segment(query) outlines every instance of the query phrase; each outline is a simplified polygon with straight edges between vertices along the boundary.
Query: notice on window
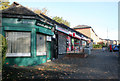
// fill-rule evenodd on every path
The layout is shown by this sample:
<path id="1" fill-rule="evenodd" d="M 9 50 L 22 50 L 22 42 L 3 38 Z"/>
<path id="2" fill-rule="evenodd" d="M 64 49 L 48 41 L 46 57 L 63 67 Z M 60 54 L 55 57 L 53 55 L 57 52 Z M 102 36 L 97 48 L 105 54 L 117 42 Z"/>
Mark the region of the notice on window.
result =
<path id="1" fill-rule="evenodd" d="M 47 36 L 47 41 L 51 41 L 51 36 Z"/>

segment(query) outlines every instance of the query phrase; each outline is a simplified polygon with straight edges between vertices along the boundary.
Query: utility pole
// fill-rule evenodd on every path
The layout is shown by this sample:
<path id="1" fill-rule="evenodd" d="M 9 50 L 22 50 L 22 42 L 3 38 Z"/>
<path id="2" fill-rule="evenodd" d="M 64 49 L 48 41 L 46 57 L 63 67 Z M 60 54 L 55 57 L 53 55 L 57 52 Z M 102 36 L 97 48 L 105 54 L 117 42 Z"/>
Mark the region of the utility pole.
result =
<path id="1" fill-rule="evenodd" d="M 107 47 L 108 45 L 108 26 L 107 28 Z"/>

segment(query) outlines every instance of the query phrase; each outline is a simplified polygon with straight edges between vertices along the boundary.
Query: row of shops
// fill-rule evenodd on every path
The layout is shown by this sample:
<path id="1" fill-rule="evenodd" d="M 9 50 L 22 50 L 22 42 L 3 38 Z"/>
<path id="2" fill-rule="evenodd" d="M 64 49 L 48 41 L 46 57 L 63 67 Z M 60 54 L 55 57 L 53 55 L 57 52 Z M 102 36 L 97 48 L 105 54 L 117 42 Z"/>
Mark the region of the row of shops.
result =
<path id="1" fill-rule="evenodd" d="M 10 65 L 25 66 L 29 66 L 41 64 L 46 62 L 50 60 L 57 59 L 69 53 L 78 53 L 83 52 L 84 47 L 91 44 L 89 43 L 92 43 L 92 39 L 91 39 L 84 35 L 65 25 L 57 22 L 46 16 L 42 14 L 38 15 L 36 14 L 32 11 L 15 2 L 14 2 L 11 7 L 7 9 L 2 11 L 2 19 L 1 21 L 2 25 L 0 28 L 0 30 L 2 30 L 1 34 L 6 37 L 8 43 L 8 47 L 6 57 L 5 65 Z"/>

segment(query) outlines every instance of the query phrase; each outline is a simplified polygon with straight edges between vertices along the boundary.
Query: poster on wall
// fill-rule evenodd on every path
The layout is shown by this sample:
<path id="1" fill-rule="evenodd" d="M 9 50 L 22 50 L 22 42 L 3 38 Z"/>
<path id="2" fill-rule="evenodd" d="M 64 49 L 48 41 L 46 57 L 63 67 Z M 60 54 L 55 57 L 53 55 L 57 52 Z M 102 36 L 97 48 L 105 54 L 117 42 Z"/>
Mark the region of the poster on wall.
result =
<path id="1" fill-rule="evenodd" d="M 75 50 L 74 49 L 74 39 L 72 37 L 72 46 L 71 51 Z"/>
<path id="2" fill-rule="evenodd" d="M 71 51 L 71 39 L 68 35 L 67 38 L 67 51 Z"/>
<path id="3" fill-rule="evenodd" d="M 47 41 L 51 41 L 51 36 L 47 36 Z"/>

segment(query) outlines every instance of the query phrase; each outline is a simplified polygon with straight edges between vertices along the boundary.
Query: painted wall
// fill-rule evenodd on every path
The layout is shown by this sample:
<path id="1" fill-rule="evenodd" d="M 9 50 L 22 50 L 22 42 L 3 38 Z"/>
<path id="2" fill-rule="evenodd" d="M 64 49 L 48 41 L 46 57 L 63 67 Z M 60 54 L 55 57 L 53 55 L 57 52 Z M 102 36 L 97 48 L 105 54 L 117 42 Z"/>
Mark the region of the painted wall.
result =
<path id="1" fill-rule="evenodd" d="M 47 61 L 46 58 L 46 56 L 38 56 L 34 57 L 13 57 L 15 58 L 10 57 L 6 59 L 5 64 L 6 65 L 11 65 L 24 66 L 32 66 L 44 63 Z"/>
<path id="2" fill-rule="evenodd" d="M 99 42 L 100 42 L 100 40 L 98 36 L 96 36 L 96 35 L 91 28 L 85 28 L 83 29 L 74 29 L 77 31 L 93 39 L 93 43 L 96 44 Z"/>
<path id="3" fill-rule="evenodd" d="M 36 65 L 47 62 L 47 56 L 45 55 L 37 56 L 36 53 L 36 33 L 38 32 L 43 33 L 47 35 L 47 34 L 51 35 L 54 33 L 50 32 L 50 30 L 45 28 L 45 29 L 41 27 L 36 26 L 35 24 L 36 20 L 29 20 L 23 19 L 23 21 L 17 21 L 20 19 L 14 18 L 3 18 L 2 24 L 2 28 L 3 32 L 2 33 L 5 37 L 5 31 L 27 31 L 31 32 L 31 49 L 30 47 L 31 51 L 31 56 L 29 57 L 7 57 L 5 63 L 5 65 L 10 65 L 25 66 L 31 66 Z M 50 50 L 49 49 L 47 53 L 51 54 L 50 52 L 52 51 Z M 49 48 L 51 48 L 49 45 L 52 45 L 50 44 L 49 44 L 48 43 Z"/>
<path id="4" fill-rule="evenodd" d="M 74 29 L 77 31 L 91 38 L 91 33 L 90 28 L 86 28 L 82 29 Z"/>
<path id="5" fill-rule="evenodd" d="M 96 43 L 100 40 L 99 39 L 96 35 L 92 30 L 93 29 L 90 29 L 91 35 L 92 40 L 93 38 L 93 43 L 96 44 L 98 44 Z"/>
<path id="6" fill-rule="evenodd" d="M 95 33 L 95 31 L 94 33 L 92 28 L 91 31 L 91 38 L 92 38 L 94 43 L 97 44 L 100 42 L 104 41 L 100 39 Z"/>

